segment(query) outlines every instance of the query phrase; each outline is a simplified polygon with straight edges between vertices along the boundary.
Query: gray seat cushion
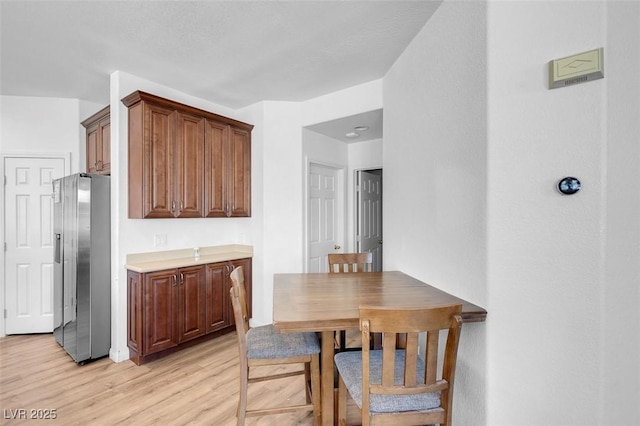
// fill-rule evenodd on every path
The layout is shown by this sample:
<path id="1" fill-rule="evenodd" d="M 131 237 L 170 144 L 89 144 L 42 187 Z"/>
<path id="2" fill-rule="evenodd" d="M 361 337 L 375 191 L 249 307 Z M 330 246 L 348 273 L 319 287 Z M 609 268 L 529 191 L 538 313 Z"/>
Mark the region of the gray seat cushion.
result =
<path id="1" fill-rule="evenodd" d="M 415 395 L 370 395 L 370 413 L 383 413 L 409 411 L 443 411 L 440 407 L 440 391 Z M 335 355 L 335 362 L 338 370 L 343 379 L 350 394 L 358 406 L 362 409 L 362 353 L 357 351 L 342 352 Z M 370 351 L 370 384 L 381 384 L 382 368 L 382 350 Z M 403 350 L 397 350 L 395 364 L 395 383 L 401 385 L 403 376 L 405 355 Z M 419 363 L 416 374 L 419 382 L 424 382 L 424 363 Z"/>
<path id="2" fill-rule="evenodd" d="M 247 354 L 249 359 L 267 359 L 291 357 L 316 354 L 320 352 L 320 345 L 317 337 L 315 333 L 281 333 L 276 331 L 272 325 L 268 325 L 250 328 L 247 334 Z"/>

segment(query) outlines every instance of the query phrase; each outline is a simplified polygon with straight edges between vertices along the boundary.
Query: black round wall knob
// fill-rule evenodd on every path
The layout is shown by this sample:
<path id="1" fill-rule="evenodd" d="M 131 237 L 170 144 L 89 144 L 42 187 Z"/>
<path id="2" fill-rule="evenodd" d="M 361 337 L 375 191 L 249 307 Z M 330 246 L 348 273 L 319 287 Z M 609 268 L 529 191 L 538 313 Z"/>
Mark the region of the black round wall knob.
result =
<path id="1" fill-rule="evenodd" d="M 577 192 L 581 189 L 581 182 L 577 178 L 573 177 L 566 177 L 558 182 L 558 189 L 562 194 L 569 195 L 575 194 Z"/>

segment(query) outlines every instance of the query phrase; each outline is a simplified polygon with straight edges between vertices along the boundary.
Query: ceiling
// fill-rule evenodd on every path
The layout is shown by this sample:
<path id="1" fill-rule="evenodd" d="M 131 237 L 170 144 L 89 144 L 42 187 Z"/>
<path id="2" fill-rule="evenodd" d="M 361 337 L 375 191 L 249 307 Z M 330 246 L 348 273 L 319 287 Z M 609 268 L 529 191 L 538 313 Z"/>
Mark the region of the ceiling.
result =
<path id="1" fill-rule="evenodd" d="M 234 109 L 265 100 L 286 101 L 302 101 L 381 78 L 400 55 L 438 7 L 442 0 L 294 1 L 219 1 L 215 0 L 185 1 L 80 1 L 16 1 L 0 0 L 0 94 L 5 95 L 74 98 L 105 104 L 109 102 L 110 74 L 119 70 Z M 362 114 L 359 122 L 334 122 L 314 130 L 343 136 L 355 126 L 368 125 L 371 131 L 364 132 L 357 141 L 381 137 L 381 123 L 364 123 L 364 119 L 381 119 L 381 114 Z M 380 135 L 372 137 L 378 127 Z"/>
<path id="2" fill-rule="evenodd" d="M 305 127 L 308 129 L 346 143 L 359 142 L 378 139 L 382 139 L 383 135 L 382 128 L 383 110 L 379 109 L 354 115 Z"/>

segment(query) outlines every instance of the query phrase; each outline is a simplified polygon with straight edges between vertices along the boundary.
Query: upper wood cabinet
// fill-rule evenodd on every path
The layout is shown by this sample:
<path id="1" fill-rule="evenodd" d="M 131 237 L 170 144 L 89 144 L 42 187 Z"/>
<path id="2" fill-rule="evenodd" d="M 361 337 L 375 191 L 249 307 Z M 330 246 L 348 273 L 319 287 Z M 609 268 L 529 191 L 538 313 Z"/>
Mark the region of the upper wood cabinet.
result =
<path id="1" fill-rule="evenodd" d="M 225 125 L 208 119 L 205 126 L 205 179 L 206 217 L 247 217 L 251 215 L 251 131 L 234 126 Z"/>
<path id="2" fill-rule="evenodd" d="M 251 135 L 252 125 L 142 92 L 136 91 L 121 100 L 129 109 L 129 218 L 214 217 L 247 217 L 251 215 Z"/>
<path id="3" fill-rule="evenodd" d="M 110 106 L 107 106 L 95 114 L 85 120 L 81 123 L 86 129 L 86 172 L 105 175 L 110 175 Z"/>

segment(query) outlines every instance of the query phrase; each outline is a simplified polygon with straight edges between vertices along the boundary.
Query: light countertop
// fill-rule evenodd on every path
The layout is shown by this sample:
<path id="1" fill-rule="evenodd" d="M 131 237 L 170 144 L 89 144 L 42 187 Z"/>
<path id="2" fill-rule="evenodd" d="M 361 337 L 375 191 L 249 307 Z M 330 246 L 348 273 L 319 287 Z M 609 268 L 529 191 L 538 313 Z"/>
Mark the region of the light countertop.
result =
<path id="1" fill-rule="evenodd" d="M 213 263 L 249 258 L 253 257 L 253 246 L 232 244 L 230 245 L 203 247 L 199 248 L 200 255 L 197 259 L 194 255 L 194 248 L 176 250 L 128 254 L 126 257 L 125 269 L 141 273 Z"/>

